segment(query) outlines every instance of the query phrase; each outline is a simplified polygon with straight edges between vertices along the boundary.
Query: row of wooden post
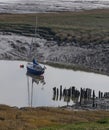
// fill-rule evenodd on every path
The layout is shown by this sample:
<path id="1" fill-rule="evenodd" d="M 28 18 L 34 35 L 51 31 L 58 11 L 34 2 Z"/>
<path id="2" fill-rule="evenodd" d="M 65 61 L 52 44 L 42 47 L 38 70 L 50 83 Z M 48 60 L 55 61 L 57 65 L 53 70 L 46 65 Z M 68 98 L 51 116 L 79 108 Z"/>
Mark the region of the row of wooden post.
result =
<path id="1" fill-rule="evenodd" d="M 62 85 L 60 85 L 60 88 L 54 87 L 53 90 L 53 100 L 60 100 L 64 99 L 64 102 L 65 100 L 68 104 L 72 99 L 73 102 L 80 105 L 80 106 L 86 103 L 87 102 L 93 101 L 92 102 L 92 107 L 95 107 L 96 103 L 95 105 L 95 99 L 97 98 L 109 98 L 109 92 L 105 92 L 103 95 L 103 92 L 99 91 L 98 96 L 98 97 L 95 95 L 95 90 L 93 90 L 89 88 L 80 88 L 80 90 L 76 89 L 75 86 L 73 86 L 67 89 L 68 88 L 64 88 L 63 90 Z"/>

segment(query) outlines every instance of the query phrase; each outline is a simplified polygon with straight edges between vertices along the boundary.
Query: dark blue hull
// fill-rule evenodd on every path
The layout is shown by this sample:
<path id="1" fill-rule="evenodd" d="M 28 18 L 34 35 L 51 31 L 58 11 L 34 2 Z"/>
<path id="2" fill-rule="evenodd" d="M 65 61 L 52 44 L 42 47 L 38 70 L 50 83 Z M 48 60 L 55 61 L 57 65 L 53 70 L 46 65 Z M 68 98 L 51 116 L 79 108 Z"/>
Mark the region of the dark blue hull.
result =
<path id="1" fill-rule="evenodd" d="M 41 75 L 44 74 L 44 70 L 38 71 L 35 70 L 31 68 L 27 67 L 27 72 L 31 74 L 37 75 Z"/>
<path id="2" fill-rule="evenodd" d="M 33 74 L 36 75 L 42 75 L 44 72 L 44 68 L 43 68 L 39 65 L 35 65 L 35 66 L 32 64 L 28 63 L 27 66 L 27 73 Z"/>

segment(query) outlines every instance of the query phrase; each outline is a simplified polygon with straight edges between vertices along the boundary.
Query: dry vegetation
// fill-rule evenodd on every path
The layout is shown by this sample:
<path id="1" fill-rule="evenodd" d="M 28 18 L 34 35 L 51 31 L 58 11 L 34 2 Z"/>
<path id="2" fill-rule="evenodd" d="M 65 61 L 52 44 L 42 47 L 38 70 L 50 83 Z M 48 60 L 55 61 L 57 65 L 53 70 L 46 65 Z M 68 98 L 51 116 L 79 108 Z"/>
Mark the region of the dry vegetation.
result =
<path id="1" fill-rule="evenodd" d="M 59 129 L 62 127 L 68 126 L 70 125 L 75 125 L 79 123 L 81 124 L 82 122 L 84 125 L 84 122 L 86 126 L 90 123 L 88 122 L 93 123 L 99 121 L 105 118 L 108 118 L 109 120 L 109 112 L 105 111 L 75 111 L 66 109 L 58 108 L 51 108 L 47 107 L 37 108 L 21 108 L 19 109 L 15 107 L 11 107 L 4 105 L 0 105 L 0 130 L 33 130 L 46 129 L 48 130 L 50 126 L 51 129 L 56 128 L 54 129 Z M 107 126 L 103 128 L 105 128 L 109 125 L 105 125 Z M 109 122 L 105 122 L 108 124 Z M 99 126 L 100 124 L 100 123 L 98 123 Z M 103 123 L 101 122 L 101 125 Z M 73 126 L 72 127 L 73 130 Z"/>
<path id="2" fill-rule="evenodd" d="M 40 31 L 40 28 L 44 29 L 42 30 L 49 28 L 47 29 L 51 29 L 53 33 L 56 40 L 65 41 L 71 41 L 85 43 L 103 43 L 101 42 L 105 43 L 109 42 L 109 35 L 108 37 L 109 32 L 108 27 L 109 29 L 109 17 L 108 12 L 109 12 L 108 8 L 107 10 L 100 9 L 102 10 L 80 11 L 82 12 L 61 12 L 51 13 L 33 14 L 1 14 L 0 17 L 0 30 L 6 30 L 11 31 L 13 30 L 17 32 L 18 30 L 22 31 L 29 30 L 29 33 L 33 32 L 33 27 L 35 24 L 35 20 L 37 15 L 37 25 Z M 41 32 L 39 31 L 39 33 L 43 33 Z"/>

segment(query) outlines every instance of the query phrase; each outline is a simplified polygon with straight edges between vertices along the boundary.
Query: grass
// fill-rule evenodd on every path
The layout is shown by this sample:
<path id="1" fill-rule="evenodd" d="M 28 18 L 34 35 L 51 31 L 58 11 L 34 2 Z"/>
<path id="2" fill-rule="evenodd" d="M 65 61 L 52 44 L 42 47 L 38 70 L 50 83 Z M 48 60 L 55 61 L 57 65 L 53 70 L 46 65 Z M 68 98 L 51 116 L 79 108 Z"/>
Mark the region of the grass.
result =
<path id="1" fill-rule="evenodd" d="M 87 123 L 75 123 L 77 124 L 66 125 L 59 127 L 61 126 L 54 127 L 50 127 L 46 128 L 48 127 L 39 129 L 40 130 L 109 130 L 109 128 L 108 124 L 104 125 L 99 124 L 95 123 L 89 123 L 91 124 Z"/>
<path id="2" fill-rule="evenodd" d="M 0 29 L 12 30 L 16 31 L 20 30 L 21 32 L 24 31 L 30 33 L 34 33 L 34 29 L 36 16 L 37 16 L 37 24 L 39 33 L 43 35 L 44 37 L 45 32 L 45 30 L 47 34 L 47 30 L 50 36 L 52 32 L 52 37 L 53 37 L 61 42 L 64 41 L 68 41 L 72 42 L 72 41 L 76 42 L 80 42 L 86 44 L 90 42 L 97 43 L 105 43 L 109 42 L 109 35 L 108 37 L 109 32 L 108 27 L 109 29 L 109 22 L 108 9 L 106 10 L 101 9 L 101 10 L 82 11 L 78 12 L 61 12 L 51 13 L 27 14 L 1 14 L 0 17 Z"/>
<path id="3" fill-rule="evenodd" d="M 107 111 L 85 111 L 81 110 L 77 111 L 69 110 L 62 108 L 53 108 L 47 107 L 31 108 L 25 107 L 27 108 L 21 108 L 19 109 L 15 107 L 11 107 L 4 105 L 0 105 L 0 130 L 108 130 L 109 128 L 109 112 Z"/>
<path id="4" fill-rule="evenodd" d="M 88 122 L 78 122 L 71 124 L 67 124 L 58 126 L 48 127 L 42 128 L 39 130 L 109 130 L 109 118 L 103 118 L 99 120 L 94 122 L 93 121 L 89 123 L 90 122 L 86 123 Z"/>

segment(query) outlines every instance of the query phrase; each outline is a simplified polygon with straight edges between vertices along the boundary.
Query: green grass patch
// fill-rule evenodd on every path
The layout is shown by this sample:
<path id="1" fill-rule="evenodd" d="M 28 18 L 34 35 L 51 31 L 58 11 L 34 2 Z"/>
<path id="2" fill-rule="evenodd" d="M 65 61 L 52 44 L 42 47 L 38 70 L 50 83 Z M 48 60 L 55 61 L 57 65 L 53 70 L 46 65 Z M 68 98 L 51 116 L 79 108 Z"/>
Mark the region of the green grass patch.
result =
<path id="1" fill-rule="evenodd" d="M 108 123 L 104 124 L 95 123 L 91 122 L 87 123 L 81 123 L 69 124 L 58 126 L 49 127 L 38 129 L 41 130 L 109 130 L 109 126 Z"/>
<path id="2" fill-rule="evenodd" d="M 98 120 L 97 123 L 102 124 L 108 124 L 109 123 L 109 119 L 108 118 L 105 118 Z"/>

